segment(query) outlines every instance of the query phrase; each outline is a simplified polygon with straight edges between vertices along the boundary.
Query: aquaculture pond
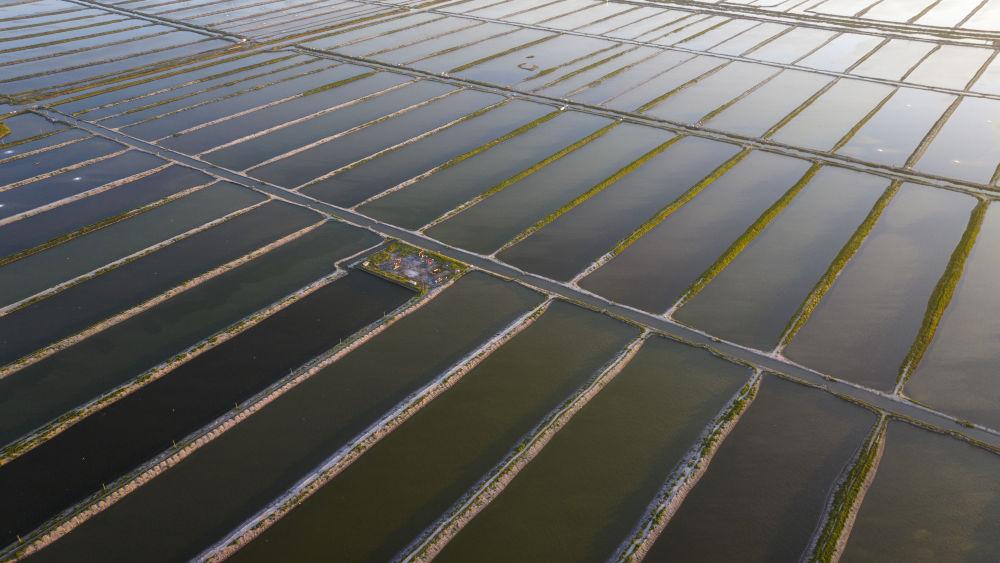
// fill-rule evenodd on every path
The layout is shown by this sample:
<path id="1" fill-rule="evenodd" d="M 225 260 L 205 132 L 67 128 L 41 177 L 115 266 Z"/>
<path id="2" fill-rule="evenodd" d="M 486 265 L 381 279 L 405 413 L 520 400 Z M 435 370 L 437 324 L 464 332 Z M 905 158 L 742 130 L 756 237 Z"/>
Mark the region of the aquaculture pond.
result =
<path id="1" fill-rule="evenodd" d="M 645 3 L 610 0 L 0 0 L 0 499 L 0 560 L 567 561 L 999 560 L 996 466 L 1000 457 L 997 297 L 1000 82 L 998 2 L 871 0 Z"/>

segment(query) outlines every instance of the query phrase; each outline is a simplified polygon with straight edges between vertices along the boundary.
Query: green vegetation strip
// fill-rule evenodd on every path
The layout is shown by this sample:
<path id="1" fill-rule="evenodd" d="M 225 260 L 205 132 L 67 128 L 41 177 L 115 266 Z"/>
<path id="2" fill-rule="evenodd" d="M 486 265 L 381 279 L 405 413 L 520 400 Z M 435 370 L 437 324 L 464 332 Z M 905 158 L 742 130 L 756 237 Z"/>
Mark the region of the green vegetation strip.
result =
<path id="1" fill-rule="evenodd" d="M 967 227 L 959 243 L 953 252 L 945 270 L 929 299 L 921 327 L 917 337 L 904 360 L 896 383 L 901 386 L 905 383 L 921 360 L 933 339 L 942 317 L 953 297 L 957 286 L 963 274 L 966 262 L 975 244 L 989 206 L 989 201 L 981 200 L 971 213 Z"/>
<path id="2" fill-rule="evenodd" d="M 553 34 L 524 44 L 513 47 L 456 67 L 447 72 L 450 74 L 460 72 L 483 63 L 506 55 L 526 48 L 531 47 L 550 40 L 558 36 L 557 34 Z"/>
<path id="3" fill-rule="evenodd" d="M 661 210 L 626 237 L 617 243 L 606 258 L 610 258 L 620 254 L 629 246 L 691 200 L 712 183 L 727 172 L 749 154 L 749 149 L 744 149 L 725 162 L 679 197 Z"/>
<path id="4" fill-rule="evenodd" d="M 532 79 L 541 77 L 549 74 L 559 69 L 572 65 L 616 48 L 621 44 L 611 44 L 613 45 L 580 56 L 561 64 L 541 70 L 531 77 Z M 584 68 L 588 68 L 600 63 L 593 63 Z M 570 75 L 575 74 L 580 71 L 575 71 Z"/>
<path id="5" fill-rule="evenodd" d="M 676 142 L 682 136 L 675 136 L 640 157 L 636 160 L 622 168 L 609 177 L 599 183 L 524 230 L 503 246 L 500 251 L 504 250 L 518 243 L 572 209 L 618 181 L 664 151 Z"/>
<path id="6" fill-rule="evenodd" d="M 716 72 L 728 64 L 722 64 L 709 70 L 694 78 L 663 94 L 646 103 L 634 111 L 637 113 L 643 113 L 658 105 L 675 93 L 692 85 L 697 83 L 704 78 Z M 674 68 L 681 65 L 677 65 L 670 68 Z"/>
<path id="7" fill-rule="evenodd" d="M 855 255 L 889 203 L 900 189 L 899 181 L 894 181 L 878 200 L 862 223 L 838 254 L 832 263 L 787 325 L 778 346 L 779 350 L 788 345 L 801 328 L 805 325 L 812 313 L 829 290 L 849 260 Z"/>
<path id="8" fill-rule="evenodd" d="M 144 27 L 148 27 L 145 25 L 137 25 L 129 27 L 121 28 L 85 35 L 75 36 L 59 40 L 25 45 L 18 47 L 0 50 L 0 53 L 5 53 L 21 51 L 25 50 L 52 46 L 67 43 L 74 41 L 91 38 L 138 29 Z M 79 52 L 79 49 L 68 52 Z"/>
<path id="9" fill-rule="evenodd" d="M 677 308 L 695 296 L 717 277 L 756 237 L 774 221 L 777 216 L 789 206 L 794 199 L 812 179 L 820 169 L 820 164 L 814 164 L 807 171 L 787 192 L 770 207 L 734 242 L 730 246 L 723 255 L 700 276 L 684 293 L 676 305 Z"/>
<path id="10" fill-rule="evenodd" d="M 128 88 L 150 82 L 154 80 L 159 80 L 185 74 L 227 62 L 235 61 L 258 53 L 248 52 L 223 60 L 216 60 L 188 68 L 183 68 L 157 76 L 115 85 L 111 87 L 88 92 L 82 95 L 71 97 L 56 101 L 50 105 L 54 107 L 64 104 L 77 101 L 102 94 Z M 204 82 L 224 77 L 232 74 L 286 61 L 296 56 L 292 54 L 267 60 L 207 76 L 195 82 Z M 87 109 L 76 112 L 72 115 L 79 115 L 91 111 Z M 127 100 L 135 99 L 134 97 Z"/>
<path id="11" fill-rule="evenodd" d="M 566 74 L 551 82 L 545 84 L 540 87 L 535 89 L 535 91 L 549 87 L 574 77 L 613 60 L 635 49 L 629 49 L 614 54 L 582 67 Z M 531 78 L 538 78 L 545 75 L 552 69 L 549 69 Z"/>
<path id="12" fill-rule="evenodd" d="M 85 92 L 92 89 L 119 83 L 123 81 L 147 77 L 162 72 L 181 67 L 203 60 L 208 60 L 234 53 L 243 48 L 241 45 L 234 45 L 223 49 L 215 50 L 188 57 L 165 61 L 122 72 L 114 72 L 98 76 L 91 81 L 65 83 L 49 87 L 44 87 L 19 93 L 9 97 L 14 103 L 23 104 L 28 104 L 54 97 L 68 95 L 79 92 Z M 80 99 L 101 93 L 102 91 L 92 91 L 84 95 L 72 99 Z M 103 91 L 112 91 L 125 86 L 121 84 Z M 194 69 L 185 69 L 173 74 L 181 74 Z M 154 77 L 157 79 L 172 75 L 166 74 Z M 52 105 L 57 105 L 69 100 L 61 100 Z M 155 79 L 151 78 L 137 83 L 142 83 Z"/>
<path id="13" fill-rule="evenodd" d="M 507 133 L 454 158 L 445 163 L 434 171 L 444 170 L 452 167 L 489 149 L 497 145 L 520 135 L 554 118 L 562 113 L 562 110 L 555 110 L 508 133 Z"/>
<path id="14" fill-rule="evenodd" d="M 346 78 L 321 86 L 307 90 L 301 93 L 299 97 L 304 97 L 316 94 L 348 84 L 358 80 L 370 77 L 376 74 L 376 71 L 371 71 Z"/>
<path id="15" fill-rule="evenodd" d="M 814 563 L 828 563 L 838 560 L 847 538 L 842 536 L 847 533 L 866 490 L 875 474 L 883 445 L 887 426 L 887 417 L 882 415 L 868 439 L 862 447 L 851 469 L 834 494 L 825 523 L 817 538 L 812 553 L 807 560 Z"/>
<path id="16" fill-rule="evenodd" d="M 199 190 L 209 185 L 209 182 L 186 189 L 143 206 L 101 220 L 71 232 L 65 233 L 38 245 L 0 258 L 0 267 L 39 253 L 69 241 L 149 211 Z"/>
<path id="17" fill-rule="evenodd" d="M 472 200 L 463 204 L 427 225 L 425 229 L 440 223 L 479 202 L 496 194 L 559 159 L 580 148 L 603 135 L 622 122 L 615 121 L 549 156 L 528 168 L 500 182 Z M 531 123 L 524 127 L 533 126 Z"/>

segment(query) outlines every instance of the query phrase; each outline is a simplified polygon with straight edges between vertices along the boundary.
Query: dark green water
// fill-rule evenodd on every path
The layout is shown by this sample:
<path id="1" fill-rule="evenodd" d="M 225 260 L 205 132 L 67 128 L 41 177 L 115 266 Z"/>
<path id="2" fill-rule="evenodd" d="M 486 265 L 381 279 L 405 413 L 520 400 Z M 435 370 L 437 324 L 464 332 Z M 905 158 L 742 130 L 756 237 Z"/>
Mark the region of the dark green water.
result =
<path id="1" fill-rule="evenodd" d="M 588 380 L 638 332 L 630 326 L 559 301 L 539 319 L 373 447 L 328 484 L 235 555 L 236 561 L 271 561 L 284 558 L 306 559 L 332 557 L 342 560 L 387 560 L 407 545 L 495 466 L 542 418 Z"/>
<path id="2" fill-rule="evenodd" d="M 6 443 L 65 412 L 125 382 L 203 339 L 309 283 L 334 271 L 336 261 L 377 243 L 380 239 L 371 233 L 337 223 L 328 223 L 234 270 L 198 286 L 50 357 L 0 380 L 0 442 Z"/>
<path id="3" fill-rule="evenodd" d="M 828 495 L 838 476 L 863 444 L 876 420 L 875 414 L 828 394 L 766 374 L 755 400 L 720 447 L 706 472 L 689 494 L 646 557 L 646 561 L 796 561 L 802 556 L 825 509 Z"/>
<path id="4" fill-rule="evenodd" d="M 447 544 L 438 561 L 604 561 L 611 557 L 639 521 L 649 503 L 705 427 L 749 377 L 749 369 L 726 362 L 706 351 L 656 337 L 649 339 L 631 362 L 552 439 L 534 460 L 519 473 L 502 493 Z"/>
<path id="5" fill-rule="evenodd" d="M 996 477 L 1000 469 L 1000 457 L 955 439 L 914 427 L 903 422 L 893 421 L 889 425 L 884 452 L 875 479 L 865 497 L 841 560 L 846 562 L 894 560 L 920 562 L 955 561 L 984 562 L 995 561 L 1000 545 L 1000 486 Z"/>
<path id="6" fill-rule="evenodd" d="M 967 225 L 977 199 L 959 193 L 906 184 L 888 205 L 875 227 L 801 330 L 785 350 L 787 357 L 820 371 L 871 387 L 891 390 L 894 386 L 902 363 L 922 323 L 927 303 Z"/>
<path id="7" fill-rule="evenodd" d="M 542 296 L 520 286 L 472 272 L 425 306 L 409 314 L 353 352 L 309 378 L 230 431 L 196 451 L 189 458 L 91 520 L 39 555 L 42 560 L 75 561 L 82 557 L 101 559 L 187 559 L 212 544 L 290 487 L 409 394 L 419 389 L 506 325 L 541 302 Z M 149 525 L 165 530 L 162 534 L 141 534 Z M 124 535 L 136 538 L 125 546 L 115 541 Z"/>

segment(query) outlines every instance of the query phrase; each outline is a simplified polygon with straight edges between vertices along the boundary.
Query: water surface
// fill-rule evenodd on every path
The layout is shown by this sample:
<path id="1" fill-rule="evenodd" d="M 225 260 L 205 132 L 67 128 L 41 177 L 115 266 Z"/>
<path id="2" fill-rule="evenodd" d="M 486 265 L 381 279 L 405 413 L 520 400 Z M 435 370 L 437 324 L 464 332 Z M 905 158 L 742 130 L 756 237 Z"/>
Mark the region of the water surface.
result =
<path id="1" fill-rule="evenodd" d="M 963 194 L 905 183 L 890 203 L 856 254 L 846 266 L 808 321 L 784 352 L 789 358 L 825 373 L 884 390 L 893 388 L 902 363 L 921 325 L 928 301 L 966 227 L 977 199 Z"/>
<path id="2" fill-rule="evenodd" d="M 582 287 L 614 300 L 655 313 L 665 312 L 727 249 L 747 228 L 806 172 L 808 162 L 759 152 L 738 164 L 706 188 L 691 201 L 667 217 L 609 262 L 580 281 Z M 725 156 L 731 156 L 739 149 L 735 146 L 719 144 L 717 149 Z"/>
<path id="3" fill-rule="evenodd" d="M 875 479 L 862 504 L 842 558 L 844 562 L 892 560 L 923 562 L 946 561 L 994 561 L 1000 546 L 1000 489 L 996 476 L 1000 470 L 1000 458 L 996 455 L 947 436 L 917 428 L 903 422 L 891 421 L 887 434 L 885 448 Z"/>
<path id="4" fill-rule="evenodd" d="M 236 561 L 272 561 L 276 558 L 311 559 L 335 552 L 339 558 L 356 561 L 388 560 L 419 535 L 509 453 L 527 432 L 589 379 L 638 332 L 634 328 L 567 303 L 557 302 L 540 318 L 383 439 L 340 474 L 234 556 Z"/>
<path id="5" fill-rule="evenodd" d="M 796 561 L 802 556 L 825 510 L 828 496 L 838 477 L 862 446 L 876 420 L 875 414 L 823 392 L 765 374 L 756 398 L 718 450 L 706 472 L 687 497 L 647 555 L 645 561 Z"/>
<path id="6" fill-rule="evenodd" d="M 89 521 L 40 554 L 44 560 L 75 561 L 81 557 L 104 558 L 120 556 L 131 558 L 190 558 L 214 542 L 286 490 L 406 396 L 420 388 L 541 300 L 542 296 L 515 284 L 477 273 L 468 274 L 435 299 L 400 320 L 356 350 L 307 379 L 242 423 L 203 447 L 176 466 Z M 137 538 L 123 546 L 113 539 L 124 534 Z M 150 525 L 166 530 L 163 534 L 140 533 Z"/>
<path id="7" fill-rule="evenodd" d="M 747 379 L 748 368 L 728 363 L 703 350 L 653 336 L 619 374 L 578 413 L 513 480 L 500 495 L 447 544 L 438 561 L 604 561 L 613 556 L 685 453 L 696 443 L 703 429 Z"/>

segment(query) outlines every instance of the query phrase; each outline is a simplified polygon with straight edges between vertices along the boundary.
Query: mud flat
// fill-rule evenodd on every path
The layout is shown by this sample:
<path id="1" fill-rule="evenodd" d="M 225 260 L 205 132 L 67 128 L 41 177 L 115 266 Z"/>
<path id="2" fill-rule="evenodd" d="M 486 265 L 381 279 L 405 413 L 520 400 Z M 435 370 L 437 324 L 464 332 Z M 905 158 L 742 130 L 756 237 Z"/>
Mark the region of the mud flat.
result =
<path id="1" fill-rule="evenodd" d="M 1 518 L 4 544 L 13 542 L 18 534 L 25 535 L 54 515 L 82 500 L 116 480 L 273 383 L 410 298 L 413 292 L 363 272 L 358 272 L 330 284 L 230 340 L 84 420 L 0 468 L 0 490 L 13 509 L 5 512 Z"/>
<path id="2" fill-rule="evenodd" d="M 823 372 L 871 387 L 893 390 L 905 358 L 922 325 L 926 305 L 966 229 L 977 200 L 969 196 L 905 183 L 885 209 L 875 226 L 784 352 L 791 359 Z"/>
<path id="3" fill-rule="evenodd" d="M 510 452 L 535 425 L 589 379 L 639 332 L 635 328 L 558 301 L 538 319 L 387 436 L 318 491 L 235 555 L 236 561 L 272 560 L 275 556 L 310 558 L 335 549 L 339 557 L 350 559 L 386 560 L 402 549 L 445 512 Z"/>
<path id="4" fill-rule="evenodd" d="M 541 302 L 542 296 L 520 286 L 477 273 L 470 273 L 416 310 L 399 319 L 357 349 L 312 375 L 230 430 L 195 451 L 189 457 L 37 554 L 39 560 L 64 561 L 78 560 L 83 555 L 102 558 L 124 555 L 129 558 L 190 558 L 217 541 L 298 482 L 399 403 L 406 400 L 509 323 Z M 115 538 L 135 534 L 151 525 L 166 526 L 164 534 L 140 534 L 123 546 Z"/>
<path id="5" fill-rule="evenodd" d="M 875 561 L 887 558 L 911 561 L 991 561 L 1000 549 L 1000 489 L 996 476 L 1000 468 L 1000 456 L 958 440 L 897 421 L 889 423 L 884 452 L 876 476 L 862 504 L 841 561 Z"/>
<path id="6" fill-rule="evenodd" d="M 647 561 L 701 560 L 786 561 L 799 559 L 805 552 L 824 512 L 830 490 L 842 471 L 865 441 L 876 420 L 875 414 L 818 390 L 766 375 L 754 401 L 716 453 L 706 472 L 684 501 L 646 556 Z"/>
<path id="7" fill-rule="evenodd" d="M 651 337 L 623 370 L 556 434 L 550 443 L 510 482 L 497 498 L 479 513 L 445 546 L 437 559 L 444 561 L 484 561 L 543 560 L 604 561 L 613 555 L 670 473 L 697 440 L 703 429 L 750 376 L 747 367 L 727 363 L 707 351 L 657 337 Z"/>
<path id="8" fill-rule="evenodd" d="M 327 223 L 234 270 L 223 274 L 37 363 L 0 379 L 0 442 L 6 443 L 67 412 L 121 385 L 180 354 L 190 347 L 306 285 L 334 271 L 338 260 L 378 243 L 379 236 L 339 223 Z"/>

